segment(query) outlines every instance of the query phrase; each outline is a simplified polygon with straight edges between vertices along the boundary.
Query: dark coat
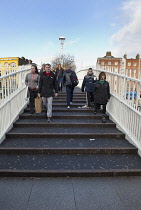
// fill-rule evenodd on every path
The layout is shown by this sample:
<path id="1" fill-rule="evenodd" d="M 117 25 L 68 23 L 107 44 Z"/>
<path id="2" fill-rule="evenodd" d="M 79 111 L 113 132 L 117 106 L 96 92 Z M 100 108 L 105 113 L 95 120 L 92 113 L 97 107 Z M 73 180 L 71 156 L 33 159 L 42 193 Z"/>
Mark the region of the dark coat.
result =
<path id="1" fill-rule="evenodd" d="M 71 76 L 73 71 L 70 69 L 69 69 L 65 71 L 63 77 L 63 83 L 65 86 L 72 85 Z"/>
<path id="2" fill-rule="evenodd" d="M 108 100 L 109 98 L 110 100 L 110 90 L 109 83 L 106 81 L 105 80 L 103 85 L 101 84 L 100 84 L 99 80 L 97 80 L 94 87 L 94 103 L 101 104 L 107 104 Z"/>
<path id="3" fill-rule="evenodd" d="M 54 95 L 54 89 L 56 94 L 57 92 L 58 94 L 57 82 L 55 74 L 51 71 L 50 73 L 52 74 L 50 76 L 46 76 L 46 72 L 43 72 L 43 73 L 40 78 L 39 87 L 39 93 L 41 93 L 41 96 L 44 97 L 53 97 Z"/>
<path id="4" fill-rule="evenodd" d="M 58 79 L 59 78 L 63 78 L 64 71 L 61 67 L 60 71 L 57 67 L 55 74 L 56 74 L 57 81 Z"/>
<path id="5" fill-rule="evenodd" d="M 93 92 L 94 90 L 94 85 L 97 79 L 95 75 L 92 74 L 92 75 L 87 74 L 84 78 L 83 81 L 81 90 L 82 90 L 83 93 L 84 91 L 84 87 L 85 89 L 85 91 L 88 92 Z"/>

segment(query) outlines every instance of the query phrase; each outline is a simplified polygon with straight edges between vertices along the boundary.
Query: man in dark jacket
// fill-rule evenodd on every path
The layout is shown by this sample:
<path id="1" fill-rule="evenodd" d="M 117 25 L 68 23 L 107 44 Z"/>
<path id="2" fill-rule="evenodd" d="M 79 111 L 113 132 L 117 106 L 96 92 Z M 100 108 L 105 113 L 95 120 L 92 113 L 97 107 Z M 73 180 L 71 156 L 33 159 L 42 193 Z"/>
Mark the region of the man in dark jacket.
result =
<path id="1" fill-rule="evenodd" d="M 70 104 L 72 104 L 73 96 L 74 87 L 75 87 L 73 84 L 72 78 L 71 78 L 73 73 L 74 74 L 76 73 L 70 69 L 69 69 L 64 72 L 63 81 L 64 86 L 66 86 L 67 100 L 67 108 L 70 109 Z"/>
<path id="2" fill-rule="evenodd" d="M 54 89 L 55 91 L 55 96 L 59 95 L 58 94 L 57 82 L 56 77 L 52 71 L 51 70 L 51 66 L 50 64 L 46 64 L 45 67 L 45 73 L 44 71 L 40 78 L 39 87 L 39 95 L 38 93 L 39 98 L 41 94 L 43 102 L 43 103 L 47 108 L 47 112 L 48 122 L 51 122 L 52 112 L 52 105 L 54 93 Z"/>
<path id="3" fill-rule="evenodd" d="M 87 75 L 84 77 L 81 90 L 83 91 L 81 92 L 84 92 L 84 88 L 87 94 L 87 100 L 88 108 L 92 107 L 91 106 L 91 104 L 94 100 L 94 94 L 93 96 L 94 89 L 94 85 L 97 79 L 95 75 L 94 76 L 93 72 L 92 68 L 89 68 L 88 71 Z"/>

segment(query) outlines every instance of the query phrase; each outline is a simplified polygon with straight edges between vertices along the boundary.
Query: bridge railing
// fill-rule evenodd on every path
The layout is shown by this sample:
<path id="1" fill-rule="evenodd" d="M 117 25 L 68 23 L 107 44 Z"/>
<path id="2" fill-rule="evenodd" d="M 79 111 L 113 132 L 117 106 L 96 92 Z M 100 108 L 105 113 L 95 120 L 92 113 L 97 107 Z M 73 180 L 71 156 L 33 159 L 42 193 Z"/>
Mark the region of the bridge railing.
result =
<path id="1" fill-rule="evenodd" d="M 0 77 L 0 142 L 2 142 L 5 137 L 5 133 L 10 129 L 13 123 L 18 115 L 27 103 L 26 99 L 27 95 L 27 89 L 25 85 L 25 77 L 28 72 L 30 72 L 30 69 L 23 69 L 25 70 L 20 70 L 14 73 L 13 73 L 3 76 Z"/>
<path id="2" fill-rule="evenodd" d="M 138 147 L 140 153 L 141 149 L 141 80 L 136 79 L 126 76 L 122 74 L 118 74 L 113 72 L 107 71 L 100 69 L 94 69 L 94 73 L 97 77 L 98 78 L 100 72 L 104 71 L 106 74 L 106 79 L 110 84 L 111 97 L 110 101 L 107 106 L 107 110 L 109 114 L 111 119 L 116 123 L 118 128 L 126 134 L 126 139 L 127 139 L 137 147 Z M 81 87 L 84 76 L 88 73 L 86 69 L 76 72 L 79 79 L 79 87 Z"/>

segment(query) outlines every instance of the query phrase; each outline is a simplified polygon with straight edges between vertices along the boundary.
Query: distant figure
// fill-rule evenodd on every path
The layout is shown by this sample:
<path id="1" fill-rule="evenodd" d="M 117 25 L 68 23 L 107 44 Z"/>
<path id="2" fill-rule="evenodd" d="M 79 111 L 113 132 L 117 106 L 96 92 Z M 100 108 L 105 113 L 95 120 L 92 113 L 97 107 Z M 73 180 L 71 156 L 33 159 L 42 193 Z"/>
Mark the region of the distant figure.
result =
<path id="1" fill-rule="evenodd" d="M 73 98 L 73 94 L 74 88 L 76 85 L 75 86 L 75 81 L 76 81 L 78 80 L 75 72 L 70 69 L 66 70 L 65 70 L 63 78 L 63 83 L 65 87 L 66 85 L 67 100 L 67 108 L 70 109 L 70 105 L 72 104 Z"/>
<path id="2" fill-rule="evenodd" d="M 81 90 L 82 90 L 83 93 L 85 89 L 86 93 L 87 93 L 87 103 L 88 107 L 86 108 L 91 108 L 91 104 L 94 100 L 94 85 L 97 79 L 95 75 L 94 76 L 92 68 L 89 68 L 86 76 L 84 76 L 84 77 Z"/>
<path id="3" fill-rule="evenodd" d="M 61 64 L 59 64 L 58 67 L 55 72 L 58 84 L 58 90 L 61 91 L 62 91 L 63 85 L 63 78 L 64 70 L 61 66 Z"/>
<path id="4" fill-rule="evenodd" d="M 44 73 L 42 72 L 45 72 L 45 64 L 42 64 L 42 67 L 40 71 L 40 75 Z"/>
<path id="5" fill-rule="evenodd" d="M 32 65 L 31 68 L 31 72 L 26 75 L 25 82 L 26 86 L 28 86 L 28 90 L 30 95 L 30 100 L 29 98 L 30 104 L 30 114 L 34 114 L 35 99 L 37 96 L 39 86 L 39 82 L 40 78 L 37 67 L 36 65 Z"/>
<path id="6" fill-rule="evenodd" d="M 106 74 L 103 72 L 102 71 L 99 75 L 99 80 L 97 80 L 94 86 L 94 114 L 98 113 L 97 112 L 98 107 L 99 105 L 103 105 L 103 109 L 102 122 L 105 123 L 106 123 L 105 112 L 106 114 L 106 106 L 108 101 L 109 103 L 110 97 L 110 89 L 109 84 L 106 80 Z"/>
<path id="7" fill-rule="evenodd" d="M 52 104 L 54 95 L 57 96 L 58 96 L 57 82 L 55 74 L 51 71 L 51 66 L 50 64 L 46 64 L 45 67 L 45 73 L 44 71 L 40 78 L 39 87 L 39 91 L 38 96 L 40 97 L 41 95 L 43 102 L 43 103 L 45 107 L 47 110 L 47 116 L 48 120 L 46 121 L 51 122 L 52 112 Z M 54 93 L 55 90 L 55 95 Z"/>

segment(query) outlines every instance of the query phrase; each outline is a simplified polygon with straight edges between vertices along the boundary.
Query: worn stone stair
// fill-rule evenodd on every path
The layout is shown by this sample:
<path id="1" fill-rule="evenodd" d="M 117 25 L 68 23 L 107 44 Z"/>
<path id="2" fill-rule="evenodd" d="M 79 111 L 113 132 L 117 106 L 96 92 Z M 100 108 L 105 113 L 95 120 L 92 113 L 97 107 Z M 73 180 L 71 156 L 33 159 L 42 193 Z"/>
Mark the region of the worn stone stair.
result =
<path id="1" fill-rule="evenodd" d="M 126 140 L 124 134 L 116 128 L 116 125 L 110 120 L 108 114 L 106 117 L 108 123 L 102 123 L 101 118 L 101 111 L 95 115 L 93 113 L 93 108 L 89 109 L 84 108 L 86 97 L 85 93 L 76 92 L 74 95 L 74 99 L 73 104 L 69 110 L 66 107 L 66 93 L 60 93 L 58 97 L 54 98 L 53 107 L 53 115 L 52 122 L 48 124 L 44 111 L 40 114 L 29 115 L 29 110 L 27 107 L 14 124 L 13 128 L 6 134 L 6 138 L 0 146 L 0 176 L 34 177 L 57 176 L 110 176 L 141 175 L 141 159 L 137 153 L 137 149 Z"/>

